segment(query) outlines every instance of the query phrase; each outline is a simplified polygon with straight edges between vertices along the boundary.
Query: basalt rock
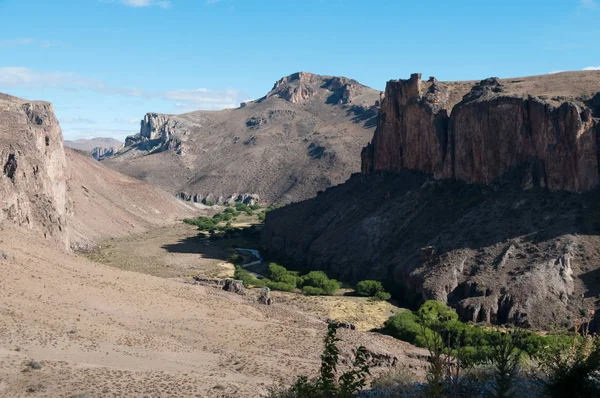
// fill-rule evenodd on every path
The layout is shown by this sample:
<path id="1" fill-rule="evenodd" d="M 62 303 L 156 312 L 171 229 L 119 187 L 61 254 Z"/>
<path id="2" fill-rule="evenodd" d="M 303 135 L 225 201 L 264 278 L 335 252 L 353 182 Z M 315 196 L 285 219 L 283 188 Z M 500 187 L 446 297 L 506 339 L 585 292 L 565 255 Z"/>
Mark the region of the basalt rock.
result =
<path id="1" fill-rule="evenodd" d="M 0 94 L 0 165 L 2 169 L 0 176 L 0 222 L 10 221 L 29 228 L 41 234 L 47 239 L 61 244 L 68 249 L 69 243 L 67 224 L 67 216 L 70 206 L 67 196 L 66 177 L 66 163 L 62 133 L 51 104 L 44 102 L 31 102 Z"/>

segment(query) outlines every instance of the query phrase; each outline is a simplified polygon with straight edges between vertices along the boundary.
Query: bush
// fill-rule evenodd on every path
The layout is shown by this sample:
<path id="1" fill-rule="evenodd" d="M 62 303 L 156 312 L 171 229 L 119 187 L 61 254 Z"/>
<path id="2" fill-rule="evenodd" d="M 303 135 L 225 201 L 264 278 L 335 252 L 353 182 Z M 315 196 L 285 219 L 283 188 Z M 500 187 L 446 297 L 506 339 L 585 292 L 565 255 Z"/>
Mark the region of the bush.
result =
<path id="1" fill-rule="evenodd" d="M 243 257 L 239 254 L 235 253 L 230 256 L 230 262 L 235 265 L 240 265 L 244 262 Z"/>
<path id="2" fill-rule="evenodd" d="M 311 271 L 306 275 L 301 278 L 301 283 L 303 287 L 311 287 L 319 289 L 324 293 L 321 294 L 328 295 L 334 295 L 340 288 L 339 282 L 333 279 L 329 279 L 325 273 L 321 271 Z M 315 292 L 318 290 L 313 290 L 311 291 Z"/>
<path id="3" fill-rule="evenodd" d="M 369 280 L 365 280 L 360 282 L 356 285 L 356 293 L 361 296 L 367 297 L 371 297 L 375 296 L 379 292 L 385 291 L 382 285 L 379 281 Z"/>
<path id="4" fill-rule="evenodd" d="M 302 289 L 302 291 L 305 295 L 310 296 L 312 296 L 325 295 L 325 291 L 323 289 L 314 287 L 312 286 L 304 286 Z"/>
<path id="5" fill-rule="evenodd" d="M 336 336 L 337 330 L 337 326 L 331 322 L 328 327 L 328 333 L 325 339 L 325 346 L 321 356 L 321 366 L 319 376 L 313 379 L 309 379 L 305 376 L 298 377 L 296 383 L 290 387 L 281 389 L 271 388 L 266 398 L 346 398 L 355 397 L 366 385 L 367 377 L 370 376 L 370 370 L 367 364 L 367 352 L 365 348 L 361 346 L 354 351 L 355 357 L 352 369 L 345 372 L 336 378 L 337 368 L 339 364 L 339 349 L 336 343 L 340 341 Z"/>
<path id="6" fill-rule="evenodd" d="M 375 298 L 382 301 L 386 301 L 391 299 L 391 294 L 384 291 L 382 292 L 377 292 L 374 297 Z"/>
<path id="7" fill-rule="evenodd" d="M 361 296 L 368 297 L 373 297 L 379 300 L 388 300 L 391 298 L 391 294 L 387 293 L 379 281 L 370 280 L 366 280 L 358 283 L 356 287 L 356 293 Z"/>
<path id="8" fill-rule="evenodd" d="M 384 328 L 393 336 L 401 340 L 415 344 L 419 335 L 421 332 L 421 328 L 416 315 L 411 311 L 407 310 L 391 316 L 384 324 Z"/>

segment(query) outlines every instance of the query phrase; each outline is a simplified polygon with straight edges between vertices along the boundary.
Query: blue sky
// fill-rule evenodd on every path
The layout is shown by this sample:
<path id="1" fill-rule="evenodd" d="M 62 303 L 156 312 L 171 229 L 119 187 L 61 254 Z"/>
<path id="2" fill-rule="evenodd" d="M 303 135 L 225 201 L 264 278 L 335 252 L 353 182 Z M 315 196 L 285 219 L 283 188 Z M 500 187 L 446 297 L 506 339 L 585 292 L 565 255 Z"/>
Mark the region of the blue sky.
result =
<path id="1" fill-rule="evenodd" d="M 235 106 L 241 101 L 263 96 L 280 77 L 299 71 L 350 77 L 377 89 L 383 89 L 387 80 L 407 77 L 414 71 L 443 80 L 481 79 L 492 76 L 509 77 L 600 67 L 600 0 L 466 0 L 462 1 L 434 0 L 408 1 L 397 0 L 13 0 L 0 0 L 0 92 L 28 98 L 52 101 L 67 139 L 109 136 L 120 138 L 138 131 L 140 120 L 146 112 L 180 113 L 197 109 L 218 109 Z"/>

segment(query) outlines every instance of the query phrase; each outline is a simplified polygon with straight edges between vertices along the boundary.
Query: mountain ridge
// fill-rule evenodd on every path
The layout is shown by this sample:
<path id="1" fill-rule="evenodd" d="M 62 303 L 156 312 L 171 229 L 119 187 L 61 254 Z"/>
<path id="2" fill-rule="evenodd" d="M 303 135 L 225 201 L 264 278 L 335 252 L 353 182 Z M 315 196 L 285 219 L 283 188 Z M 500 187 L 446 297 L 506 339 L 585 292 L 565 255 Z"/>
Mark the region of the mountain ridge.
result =
<path id="1" fill-rule="evenodd" d="M 196 201 L 212 201 L 223 204 L 229 198 L 243 194 L 255 194 L 267 203 L 287 203 L 312 197 L 319 191 L 346 180 L 352 173 L 360 170 L 360 163 L 357 156 L 372 134 L 381 96 L 379 91 L 368 88 L 351 79 L 299 72 L 278 80 L 267 94 L 258 100 L 242 103 L 238 108 L 219 111 L 197 111 L 179 115 L 145 114 L 139 134 L 127 138 L 124 148 L 104 162 L 109 166 L 133 177 L 149 181 L 178 196 Z"/>

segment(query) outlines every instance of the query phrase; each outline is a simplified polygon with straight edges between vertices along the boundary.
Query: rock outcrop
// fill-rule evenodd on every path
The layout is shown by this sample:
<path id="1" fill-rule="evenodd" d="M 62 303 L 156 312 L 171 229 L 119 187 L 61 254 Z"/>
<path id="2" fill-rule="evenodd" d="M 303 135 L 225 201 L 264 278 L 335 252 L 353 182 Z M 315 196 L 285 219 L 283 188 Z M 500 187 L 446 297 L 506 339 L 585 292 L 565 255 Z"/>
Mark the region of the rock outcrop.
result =
<path id="1" fill-rule="evenodd" d="M 379 123 L 372 142 L 362 152 L 362 173 L 408 169 L 424 172 L 438 178 L 450 178 L 472 183 L 491 184 L 506 173 L 524 166 L 523 187 L 539 186 L 555 191 L 585 192 L 597 186 L 600 181 L 598 139 L 600 123 L 594 116 L 594 109 L 582 99 L 568 98 L 550 100 L 541 96 L 516 94 L 496 77 L 481 81 L 454 107 L 449 101 L 449 85 L 430 79 L 428 90 L 422 88 L 421 74 L 413 74 L 409 80 L 392 81 L 388 83 L 379 119 Z"/>
<path id="2" fill-rule="evenodd" d="M 97 147 L 93 148 L 91 153 L 93 158 L 97 160 L 101 160 L 107 157 L 113 156 L 116 152 L 117 151 L 113 148 L 100 147 Z"/>
<path id="3" fill-rule="evenodd" d="M 62 244 L 66 249 L 69 245 L 69 238 L 67 226 L 67 217 L 69 206 L 66 182 L 66 163 L 61 130 L 51 104 L 44 102 L 31 102 L 0 94 L 0 160 L 2 164 L 2 173 L 0 177 L 0 222 L 10 221 L 38 232 L 47 239 Z"/>
<path id="4" fill-rule="evenodd" d="M 362 152 L 362 171 L 343 184 L 327 189 L 316 198 L 268 212 L 262 236 L 263 253 L 287 261 L 303 271 L 318 269 L 327 271 L 332 277 L 353 282 L 377 278 L 399 297 L 413 304 L 432 298 L 454 305 L 462 319 L 476 322 L 509 323 L 542 329 L 572 326 L 581 308 L 600 310 L 598 279 L 600 272 L 600 189 L 598 185 L 598 143 L 600 132 L 600 72 L 576 72 L 561 74 L 502 80 L 493 78 L 478 82 L 438 82 L 434 77 L 424 82 L 415 74 L 409 80 L 389 81 L 372 142 Z M 600 331 L 600 319 L 595 319 L 595 328 Z"/>
<path id="5" fill-rule="evenodd" d="M 140 124 L 140 133 L 132 136 L 128 136 L 125 141 L 125 147 L 136 146 L 140 149 L 152 152 L 157 152 L 172 149 L 178 154 L 181 154 L 182 147 L 181 140 L 174 136 L 174 132 L 181 127 L 177 121 L 169 117 L 169 115 L 165 115 L 154 113 L 147 113 L 144 117 Z M 181 133 L 188 134 L 185 130 Z"/>

